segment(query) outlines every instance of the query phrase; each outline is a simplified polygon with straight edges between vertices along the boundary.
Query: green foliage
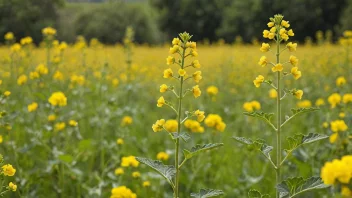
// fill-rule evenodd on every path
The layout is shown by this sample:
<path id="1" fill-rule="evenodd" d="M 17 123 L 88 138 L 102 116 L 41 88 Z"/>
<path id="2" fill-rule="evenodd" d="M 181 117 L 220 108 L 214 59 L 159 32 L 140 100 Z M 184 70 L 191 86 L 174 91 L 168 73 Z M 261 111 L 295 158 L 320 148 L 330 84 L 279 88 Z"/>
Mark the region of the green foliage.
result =
<path id="1" fill-rule="evenodd" d="M 287 140 L 289 144 L 289 149 L 288 147 L 287 151 L 291 151 L 297 148 L 302 145 L 311 143 L 324 139 L 328 138 L 329 136 L 322 134 L 309 133 L 308 135 L 298 134 L 297 134 L 292 137 L 288 137 Z"/>
<path id="2" fill-rule="evenodd" d="M 173 140 L 175 140 L 179 138 L 181 138 L 184 142 L 188 142 L 191 138 L 192 137 L 188 134 L 190 133 L 184 132 L 179 133 L 181 134 L 175 133 L 170 133 L 170 137 L 171 136 Z"/>
<path id="3" fill-rule="evenodd" d="M 160 42 L 158 28 L 150 13 L 152 11 L 149 6 L 142 4 L 129 4 L 121 2 L 108 2 L 101 5 L 85 11 L 78 16 L 75 25 L 77 34 L 82 35 L 88 39 L 95 38 L 104 43 L 111 43 L 122 42 L 126 28 L 130 26 L 135 30 L 135 42 L 140 43 L 155 43 Z"/>
<path id="4" fill-rule="evenodd" d="M 320 177 L 313 177 L 306 179 L 301 178 L 303 177 L 295 177 L 293 178 L 289 178 L 286 180 L 277 185 L 277 188 L 280 194 L 280 198 L 291 198 L 295 197 L 301 193 L 313 190 L 326 188 L 330 186 L 328 186 L 324 184 Z"/>
<path id="5" fill-rule="evenodd" d="M 263 195 L 258 191 L 254 189 L 251 189 L 248 193 L 248 197 L 251 198 L 270 198 L 270 195 L 267 194 Z"/>
<path id="6" fill-rule="evenodd" d="M 189 159 L 198 154 L 202 152 L 204 152 L 208 150 L 210 150 L 223 146 L 223 143 L 208 143 L 210 144 L 201 145 L 197 145 L 193 147 L 192 147 L 191 151 L 190 151 L 186 149 L 183 150 L 185 158 L 188 159 Z"/>
<path id="7" fill-rule="evenodd" d="M 220 190 L 208 189 L 201 189 L 199 193 L 191 193 L 191 197 L 198 198 L 205 198 L 216 197 L 222 195 L 224 195 L 224 192 Z"/>
<path id="8" fill-rule="evenodd" d="M 253 111 L 255 112 L 244 112 L 244 115 L 255 117 L 263 120 L 270 126 L 274 129 L 276 130 L 275 126 L 271 123 L 271 120 L 274 114 L 273 113 L 269 113 L 259 112 Z"/>

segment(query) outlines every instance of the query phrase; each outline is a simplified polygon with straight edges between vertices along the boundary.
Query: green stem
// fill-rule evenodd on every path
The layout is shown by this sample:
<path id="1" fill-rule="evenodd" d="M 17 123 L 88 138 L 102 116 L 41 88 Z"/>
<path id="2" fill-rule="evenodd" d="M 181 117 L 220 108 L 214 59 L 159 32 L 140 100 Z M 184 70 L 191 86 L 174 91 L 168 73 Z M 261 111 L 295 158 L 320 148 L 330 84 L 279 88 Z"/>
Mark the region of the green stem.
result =
<path id="1" fill-rule="evenodd" d="M 281 86 L 280 82 L 281 76 L 281 72 L 278 71 L 277 74 L 277 119 L 277 133 L 276 137 L 277 149 L 276 153 L 277 155 L 276 168 L 277 166 L 276 173 L 276 184 L 279 184 L 281 181 L 281 136 L 281 91 Z M 276 43 L 277 45 L 277 49 L 276 54 L 277 64 L 280 63 L 280 42 L 279 35 L 277 35 L 277 39 Z M 276 197 L 279 198 L 279 192 L 277 190 L 276 194 Z"/>
<path id="2" fill-rule="evenodd" d="M 179 162 L 179 138 L 177 138 L 175 144 L 176 144 L 175 153 L 175 164 L 176 172 L 175 183 L 175 187 L 174 198 L 179 198 L 179 169 L 180 171 Z M 181 120 L 182 102 L 183 82 L 184 80 L 182 76 L 180 79 L 180 87 L 179 94 L 178 117 L 177 116 L 178 123 L 178 131 L 177 129 L 178 137 L 181 131 Z M 185 48 L 183 48 L 182 57 L 181 55 L 182 60 L 181 67 L 183 70 L 184 66 L 185 52 Z"/>

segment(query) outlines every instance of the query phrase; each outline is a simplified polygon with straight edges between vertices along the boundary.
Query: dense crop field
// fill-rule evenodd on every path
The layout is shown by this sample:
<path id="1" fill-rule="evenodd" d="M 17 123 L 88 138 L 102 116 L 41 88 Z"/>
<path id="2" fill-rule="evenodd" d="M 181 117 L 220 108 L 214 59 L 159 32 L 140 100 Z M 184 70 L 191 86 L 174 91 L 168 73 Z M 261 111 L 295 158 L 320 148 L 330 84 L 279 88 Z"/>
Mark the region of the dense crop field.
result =
<path id="1" fill-rule="evenodd" d="M 10 181 L 17 184 L 17 191 L 5 195 L 11 197 L 110 197 L 112 188 L 125 186 L 133 191 L 138 197 L 149 198 L 172 197 L 173 190 L 159 174 L 134 159 L 133 155 L 162 160 L 164 164 L 174 164 L 175 157 L 174 142 L 167 132 L 153 132 L 152 125 L 161 118 L 167 120 L 164 128 L 174 133 L 177 128 L 177 117 L 169 107 L 157 108 L 157 99 L 162 96 L 177 107 L 177 99 L 172 92 L 160 93 L 160 84 L 173 85 L 178 89 L 178 79 L 163 79 L 165 69 L 170 68 L 177 74 L 178 66 L 165 64 L 172 43 L 152 47 L 128 43 L 106 47 L 95 40 L 88 42 L 81 38 L 74 45 L 67 45 L 48 36 L 39 48 L 30 43 L 4 45 L 0 49 L 1 108 L 2 114 L 1 121 L 0 148 L 5 164 L 10 164 L 17 170 L 13 177 L 4 177 L 3 186 L 7 186 Z M 252 82 L 260 74 L 275 82 L 276 76 L 269 65 L 263 67 L 257 64 L 263 53 L 259 50 L 262 43 L 226 45 L 220 42 L 212 45 L 197 43 L 198 56 L 189 60 L 199 60 L 202 79 L 198 84 L 202 94 L 196 99 L 190 93 L 183 102 L 185 112 L 199 109 L 205 112 L 205 122 L 195 123 L 184 122 L 182 131 L 186 131 L 192 138 L 186 142 L 181 141 L 180 150 L 189 149 L 196 144 L 221 143 L 225 145 L 193 157 L 182 170 L 179 179 L 179 197 L 186 197 L 202 188 L 220 189 L 226 194 L 222 197 L 246 197 L 249 189 L 256 189 L 264 194 L 275 195 L 275 170 L 270 167 L 272 163 L 253 147 L 247 147 L 234 140 L 233 136 L 265 140 L 268 145 L 276 145 L 276 136 L 267 123 L 242 113 L 255 110 L 259 112 L 276 113 L 277 92 L 264 83 L 257 89 Z M 282 119 L 292 115 L 289 109 L 319 107 L 319 110 L 300 115 L 283 127 L 281 132 L 283 149 L 291 149 L 291 143 L 285 140 L 291 135 L 312 133 L 322 135 L 333 136 L 295 149 L 282 166 L 282 178 L 301 176 L 305 178 L 321 175 L 321 169 L 327 161 L 340 158 L 351 151 L 350 128 L 335 130 L 336 119 L 350 127 L 352 115 L 351 105 L 352 57 L 349 51 L 351 46 L 331 43 L 322 41 L 318 44 L 299 44 L 295 52 L 283 51 L 280 57 L 287 63 L 291 54 L 299 59 L 298 67 L 303 76 L 296 81 L 291 75 L 284 75 L 281 86 L 303 90 L 303 97 L 299 100 L 288 91 L 282 102 Z M 326 188 L 306 193 L 300 197 L 330 197 L 339 196 L 339 186 L 334 189 Z M 187 90 L 197 84 L 191 79 L 184 84 Z M 267 60 L 276 60 L 275 53 L 266 52 Z M 284 71 L 290 73 L 292 67 L 289 63 L 284 66 Z M 198 68 L 188 68 L 187 72 L 191 76 Z M 276 162 L 276 146 L 271 157 Z M 221 118 L 221 126 L 214 125 Z M 271 49 L 276 49 L 276 44 L 272 43 Z M 274 114 L 273 123 L 277 120 Z"/>

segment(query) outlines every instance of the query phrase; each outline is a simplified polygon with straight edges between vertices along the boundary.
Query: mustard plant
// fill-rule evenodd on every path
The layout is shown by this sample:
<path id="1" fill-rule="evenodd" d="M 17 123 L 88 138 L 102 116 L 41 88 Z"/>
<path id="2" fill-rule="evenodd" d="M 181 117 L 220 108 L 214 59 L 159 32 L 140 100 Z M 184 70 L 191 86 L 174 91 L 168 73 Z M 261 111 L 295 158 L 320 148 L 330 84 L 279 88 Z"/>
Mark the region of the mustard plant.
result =
<path id="1" fill-rule="evenodd" d="M 131 70 L 132 66 L 132 56 L 133 54 L 132 49 L 134 38 L 134 32 L 133 28 L 129 26 L 129 27 L 126 28 L 125 36 L 123 41 L 124 45 L 124 49 L 126 58 L 127 74 L 127 80 L 131 80 L 132 72 Z"/>
<path id="2" fill-rule="evenodd" d="M 260 50 L 263 52 L 273 51 L 276 58 L 272 61 L 265 56 L 261 57 L 258 64 L 264 67 L 268 65 L 272 66 L 272 71 L 276 80 L 267 80 L 260 74 L 253 82 L 258 89 L 263 83 L 267 84 L 277 92 L 276 99 L 276 124 L 272 120 L 274 113 L 268 113 L 256 111 L 244 112 L 245 115 L 258 118 L 266 122 L 274 132 L 276 137 L 276 162 L 272 160 L 270 152 L 275 148 L 267 144 L 265 140 L 260 139 L 254 140 L 242 137 L 234 137 L 234 139 L 241 143 L 261 152 L 271 164 L 276 173 L 276 198 L 291 198 L 310 190 L 328 187 L 321 181 L 320 177 L 313 177 L 306 179 L 299 177 L 288 178 L 283 181 L 282 169 L 286 162 L 294 151 L 305 144 L 328 138 L 328 136 L 314 133 L 310 133 L 306 135 L 302 134 L 298 134 L 287 138 L 287 143 L 288 147 L 283 152 L 282 145 L 282 128 L 288 124 L 292 119 L 301 114 L 320 110 L 316 107 L 306 108 L 291 109 L 291 115 L 286 115 L 283 120 L 283 115 L 281 109 L 283 105 L 282 102 L 289 94 L 300 100 L 303 95 L 303 91 L 295 88 L 291 89 L 283 87 L 282 79 L 292 76 L 296 81 L 300 78 L 302 74 L 298 67 L 298 60 L 296 56 L 291 55 L 288 60 L 283 60 L 281 56 L 285 50 L 292 52 L 296 51 L 297 43 L 287 42 L 294 34 L 293 29 L 285 29 L 290 27 L 289 21 L 284 21 L 282 15 L 278 14 L 273 17 L 267 25 L 271 30 L 263 30 L 263 37 L 272 40 L 276 43 L 276 48 L 272 48 L 269 43 L 262 43 Z M 267 194 L 263 195 L 257 190 L 251 190 L 248 197 L 271 197 Z M 292 65 L 289 73 L 283 69 L 286 64 Z M 281 45 L 286 43 L 285 47 L 282 50 Z"/>
<path id="3" fill-rule="evenodd" d="M 168 128 L 164 119 L 157 120 L 155 124 L 153 124 L 152 128 L 154 132 L 164 131 L 168 132 L 175 145 L 175 149 L 174 153 L 175 157 L 174 165 L 165 165 L 160 161 L 137 157 L 136 159 L 140 162 L 148 166 L 156 171 L 165 178 L 172 188 L 173 190 L 173 198 L 180 198 L 180 176 L 181 168 L 185 165 L 188 160 L 202 152 L 209 150 L 214 149 L 223 145 L 222 143 L 212 143 L 201 145 L 196 145 L 189 150 L 185 149 L 183 151 L 184 156 L 182 161 L 180 161 L 180 153 L 181 141 L 187 142 L 191 138 L 188 133 L 182 131 L 182 126 L 187 119 L 195 117 L 198 122 L 202 122 L 205 118 L 204 111 L 199 110 L 187 111 L 184 112 L 183 101 L 186 97 L 188 93 L 193 93 L 194 98 L 198 98 L 201 94 L 201 91 L 198 85 L 187 88 L 186 82 L 193 79 L 196 84 L 202 79 L 201 71 L 195 71 L 192 75 L 188 76 L 186 69 L 191 68 L 200 68 L 201 66 L 198 60 L 188 61 L 188 58 L 197 57 L 198 55 L 196 44 L 197 43 L 190 40 L 192 36 L 185 32 L 179 34 L 179 38 L 174 38 L 169 53 L 176 56 L 168 56 L 166 60 L 168 65 L 178 65 L 179 69 L 176 75 L 170 67 L 164 71 L 164 78 L 177 80 L 178 85 L 178 89 L 177 91 L 176 86 L 163 84 L 160 87 L 160 93 L 171 92 L 176 98 L 178 106 L 174 106 L 171 100 L 165 100 L 163 96 L 160 97 L 157 102 L 157 106 L 160 107 L 166 106 L 175 112 L 177 128 L 176 132 L 168 130 Z M 191 197 L 212 197 L 224 194 L 221 190 L 201 189 L 199 193 L 192 193 Z"/>

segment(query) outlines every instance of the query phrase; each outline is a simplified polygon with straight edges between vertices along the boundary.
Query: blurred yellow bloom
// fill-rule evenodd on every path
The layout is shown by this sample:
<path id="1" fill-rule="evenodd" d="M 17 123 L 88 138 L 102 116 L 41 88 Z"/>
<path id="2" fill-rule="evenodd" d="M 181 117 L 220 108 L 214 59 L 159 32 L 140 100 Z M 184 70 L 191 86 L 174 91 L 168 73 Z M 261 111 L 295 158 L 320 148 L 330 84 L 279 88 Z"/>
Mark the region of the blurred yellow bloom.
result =
<path id="1" fill-rule="evenodd" d="M 205 118 L 204 111 L 196 110 L 194 113 L 194 114 L 197 118 L 198 123 L 199 122 L 202 122 L 204 119 Z"/>
<path id="2" fill-rule="evenodd" d="M 167 153 L 163 152 L 159 152 L 157 155 L 157 159 L 160 160 L 167 161 L 169 159 L 169 155 Z"/>
<path id="3" fill-rule="evenodd" d="M 280 63 L 276 64 L 276 65 L 272 67 L 272 71 L 275 72 L 281 72 L 283 69 L 283 65 Z"/>
<path id="4" fill-rule="evenodd" d="M 174 63 L 175 62 L 175 58 L 171 56 L 168 56 L 166 60 L 167 61 L 167 65 L 170 65 Z"/>
<path id="5" fill-rule="evenodd" d="M 331 162 L 326 162 L 322 169 L 321 170 L 321 177 L 325 184 L 328 185 L 332 185 L 336 183 L 336 181 L 337 181 L 343 184 L 349 184 L 350 181 L 352 176 L 352 155 L 343 156 L 341 160 L 336 159 Z"/>
<path id="6" fill-rule="evenodd" d="M 261 75 L 260 75 L 257 77 L 256 78 L 253 82 L 255 86 L 255 87 L 259 88 L 262 82 L 263 84 L 264 80 L 264 77 Z"/>
<path id="7" fill-rule="evenodd" d="M 270 31 L 266 30 L 263 31 L 263 36 L 264 38 L 268 38 L 270 33 Z"/>
<path id="8" fill-rule="evenodd" d="M 296 66 L 298 63 L 298 59 L 294 56 L 291 55 L 289 58 L 289 62 L 294 66 Z"/>
<path id="9" fill-rule="evenodd" d="M 174 38 L 172 41 L 172 45 L 179 45 L 181 42 L 182 41 L 178 38 Z"/>
<path id="10" fill-rule="evenodd" d="M 301 101 L 297 103 L 297 107 L 302 108 L 308 108 L 312 106 L 312 105 L 311 101 L 307 100 L 302 100 L 304 101 Z"/>
<path id="11" fill-rule="evenodd" d="M 127 157 L 122 157 L 121 166 L 122 167 L 128 167 L 130 166 L 137 167 L 139 166 L 139 162 L 136 160 L 134 156 L 129 156 Z"/>
<path id="12" fill-rule="evenodd" d="M 5 91 L 4 94 L 5 97 L 7 97 L 11 95 L 11 92 L 9 91 Z"/>
<path id="13" fill-rule="evenodd" d="M 184 125 L 186 128 L 191 130 L 191 132 L 196 133 L 203 133 L 204 131 L 204 127 L 202 127 L 198 121 L 192 120 L 186 120 L 184 123 Z"/>
<path id="14" fill-rule="evenodd" d="M 55 121 L 56 119 L 56 115 L 54 114 L 52 114 L 48 116 L 48 121 L 51 122 Z"/>
<path id="15" fill-rule="evenodd" d="M 167 78 L 171 78 L 173 75 L 173 70 L 172 72 L 171 68 L 164 70 L 164 76 L 162 77 Z"/>
<path id="16" fill-rule="evenodd" d="M 38 107 L 38 103 L 34 102 L 30 104 L 29 104 L 27 108 L 29 113 L 30 112 L 36 111 L 36 110 Z"/>
<path id="17" fill-rule="evenodd" d="M 22 75 L 18 77 L 17 82 L 18 85 L 24 85 L 27 81 L 27 76 L 23 74 Z"/>
<path id="18" fill-rule="evenodd" d="M 60 131 L 64 130 L 66 126 L 65 122 L 58 122 L 60 123 L 56 123 L 54 127 L 55 129 L 55 131 Z"/>
<path id="19" fill-rule="evenodd" d="M 341 96 L 337 93 L 335 93 L 331 94 L 328 98 L 328 102 L 330 103 L 331 107 L 331 108 L 335 108 L 336 106 L 336 105 L 340 104 L 341 100 Z"/>
<path id="20" fill-rule="evenodd" d="M 166 84 L 162 84 L 160 87 L 160 92 L 163 93 L 167 91 L 168 91 L 168 86 Z"/>
<path id="21" fill-rule="evenodd" d="M 323 98 L 320 98 L 316 100 L 315 104 L 316 106 L 320 106 L 325 105 L 325 102 Z"/>
<path id="22" fill-rule="evenodd" d="M 294 36 L 294 33 L 292 29 L 291 29 L 287 32 L 288 36 Z"/>
<path id="23" fill-rule="evenodd" d="M 14 34 L 11 32 L 7 32 L 4 37 L 5 40 L 9 41 L 14 40 Z"/>
<path id="24" fill-rule="evenodd" d="M 344 121 L 345 120 L 336 120 L 331 122 L 330 121 L 330 126 L 332 131 L 335 132 L 343 132 L 347 130 L 348 128 L 348 127 Z"/>
<path id="25" fill-rule="evenodd" d="M 48 74 L 48 68 L 43 64 L 39 64 L 36 68 L 36 70 L 39 74 L 44 75 Z"/>
<path id="26" fill-rule="evenodd" d="M 347 104 L 348 103 L 352 102 L 352 94 L 350 93 L 346 93 L 348 94 L 344 94 L 343 99 L 342 98 L 343 103 Z"/>
<path id="27" fill-rule="evenodd" d="M 65 93 L 59 92 L 54 92 L 50 97 L 48 100 L 51 105 L 54 106 L 66 106 L 67 104 L 67 99 L 65 95 L 63 94 Z"/>
<path id="28" fill-rule="evenodd" d="M 73 127 L 77 126 L 78 124 L 78 122 L 74 120 L 69 120 L 69 125 Z"/>
<path id="29" fill-rule="evenodd" d="M 122 118 L 121 125 L 122 126 L 127 126 L 132 124 L 133 120 L 131 116 L 125 116 Z"/>
<path id="30" fill-rule="evenodd" d="M 219 115 L 215 114 L 209 114 L 205 119 L 204 123 L 209 127 L 216 129 L 218 131 L 223 132 L 225 129 L 226 128 L 226 124 L 222 121 L 222 119 Z"/>
<path id="31" fill-rule="evenodd" d="M 124 172 L 123 168 L 116 168 L 114 172 L 116 176 L 117 175 L 121 175 L 125 173 Z"/>
<path id="32" fill-rule="evenodd" d="M 198 85 L 194 85 L 196 86 L 193 86 L 192 91 L 195 98 L 199 97 L 201 94 L 201 90 L 200 90 Z"/>
<path id="33" fill-rule="evenodd" d="M 130 190 L 130 189 L 125 186 L 118 186 L 120 187 L 116 187 L 112 189 L 110 198 L 137 198 L 137 195 Z"/>
<path id="34" fill-rule="evenodd" d="M 150 187 L 151 184 L 150 181 L 144 181 L 142 185 L 144 187 Z"/>
<path id="35" fill-rule="evenodd" d="M 267 25 L 269 28 L 274 26 L 275 25 L 274 22 L 269 22 Z"/>
<path id="36" fill-rule="evenodd" d="M 260 110 L 261 108 L 261 106 L 259 102 L 254 100 L 254 101 L 249 102 L 245 102 L 243 105 L 243 109 L 248 112 L 251 112 L 255 110 Z"/>
<path id="37" fill-rule="evenodd" d="M 164 129 L 165 127 L 166 131 L 171 132 L 177 132 L 178 124 L 177 120 L 167 120 L 164 124 Z"/>
<path id="38" fill-rule="evenodd" d="M 301 99 L 303 95 L 303 91 L 302 90 L 298 90 L 293 93 L 293 94 L 297 99 Z"/>
<path id="39" fill-rule="evenodd" d="M 289 51 L 294 52 L 292 51 L 296 51 L 297 45 L 297 43 L 295 43 L 289 42 L 286 46 L 289 50 Z"/>
<path id="40" fill-rule="evenodd" d="M 192 66 L 196 68 L 200 68 L 201 66 L 198 60 L 194 60 L 193 62 L 192 60 Z"/>
<path id="41" fill-rule="evenodd" d="M 321 125 L 325 128 L 328 128 L 329 127 L 329 123 L 328 122 L 325 122 Z"/>
<path id="42" fill-rule="evenodd" d="M 0 145 L 3 141 L 3 137 L 4 136 L 0 135 Z"/>
<path id="43" fill-rule="evenodd" d="M 178 45 L 174 45 L 174 46 L 170 48 L 169 52 L 170 54 L 174 54 L 174 53 L 178 52 L 180 47 Z"/>
<path id="44" fill-rule="evenodd" d="M 346 79 L 342 76 L 341 76 L 337 78 L 336 81 L 336 85 L 338 86 L 342 86 L 342 85 L 346 84 Z"/>
<path id="45" fill-rule="evenodd" d="M 203 73 L 201 71 L 197 71 L 193 74 L 193 78 L 196 83 L 200 83 L 199 82 L 202 78 L 201 74 Z"/>
<path id="46" fill-rule="evenodd" d="M 132 173 L 132 177 L 135 178 L 139 178 L 141 176 L 140 172 L 136 171 Z"/>
<path id="47" fill-rule="evenodd" d="M 124 144 L 124 140 L 122 138 L 118 138 L 116 141 L 117 144 L 119 145 L 123 145 Z"/>
<path id="48" fill-rule="evenodd" d="M 161 107 L 165 104 L 165 100 L 163 96 L 161 96 L 157 101 L 157 107 Z"/>
<path id="49" fill-rule="evenodd" d="M 33 41 L 34 40 L 30 37 L 29 36 L 22 38 L 20 41 L 21 45 L 28 45 L 32 43 Z"/>
<path id="50" fill-rule="evenodd" d="M 52 36 L 56 34 L 56 30 L 54 28 L 50 27 L 45 27 L 47 28 L 42 29 L 42 34 L 46 36 Z"/>
<path id="51" fill-rule="evenodd" d="M 182 69 L 180 69 L 179 68 L 178 73 L 180 76 L 185 76 L 186 74 L 186 70 Z"/>
<path id="52" fill-rule="evenodd" d="M 269 51 L 270 47 L 271 46 L 267 43 L 262 43 L 262 45 L 260 49 L 260 51 L 265 52 Z"/>
<path id="53" fill-rule="evenodd" d="M 290 27 L 290 25 L 288 21 L 282 20 L 281 22 L 281 26 L 285 27 L 286 28 Z"/>
<path id="54" fill-rule="evenodd" d="M 157 132 L 162 131 L 165 123 L 165 120 L 163 119 L 159 119 L 161 120 L 157 120 L 155 124 L 152 125 L 152 128 L 154 132 Z"/>
<path id="55" fill-rule="evenodd" d="M 298 70 L 298 67 L 294 67 L 292 68 L 291 69 L 291 73 L 296 81 L 298 79 L 302 76 L 301 71 Z"/>
<path id="56" fill-rule="evenodd" d="M 347 115 L 343 112 L 340 112 L 339 114 L 339 118 L 343 118 Z"/>
<path id="57" fill-rule="evenodd" d="M 19 52 L 21 49 L 21 45 L 17 43 L 16 43 L 12 45 L 10 49 L 12 52 Z"/>
<path id="58" fill-rule="evenodd" d="M 269 90 L 269 97 L 274 99 L 277 98 L 277 94 L 278 95 L 276 90 L 272 88 L 272 89 Z"/>
<path id="59" fill-rule="evenodd" d="M 57 80 L 63 80 L 64 79 L 63 75 L 60 71 L 56 71 L 53 76 L 54 79 Z"/>
<path id="60" fill-rule="evenodd" d="M 218 88 L 215 86 L 209 86 L 206 91 L 208 95 L 209 94 L 210 96 L 214 96 L 218 94 Z"/>
<path id="61" fill-rule="evenodd" d="M 2 168 L 2 174 L 5 176 L 14 176 L 16 172 L 16 169 L 10 164 L 5 164 L 7 165 L 3 165 Z"/>
<path id="62" fill-rule="evenodd" d="M 9 190 L 14 191 L 18 190 L 17 189 L 17 185 L 11 182 L 10 182 L 8 186 Z"/>
<path id="63" fill-rule="evenodd" d="M 259 61 L 258 64 L 262 66 L 263 67 L 267 65 L 268 61 L 266 57 L 267 56 L 262 56 Z"/>
<path id="64" fill-rule="evenodd" d="M 33 79 L 31 80 L 39 78 L 40 76 L 38 72 L 34 71 L 35 72 L 30 72 L 30 76 L 29 74 L 30 78 L 31 79 Z"/>

